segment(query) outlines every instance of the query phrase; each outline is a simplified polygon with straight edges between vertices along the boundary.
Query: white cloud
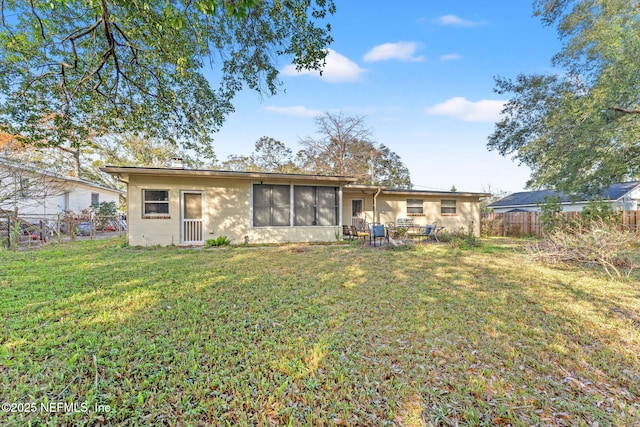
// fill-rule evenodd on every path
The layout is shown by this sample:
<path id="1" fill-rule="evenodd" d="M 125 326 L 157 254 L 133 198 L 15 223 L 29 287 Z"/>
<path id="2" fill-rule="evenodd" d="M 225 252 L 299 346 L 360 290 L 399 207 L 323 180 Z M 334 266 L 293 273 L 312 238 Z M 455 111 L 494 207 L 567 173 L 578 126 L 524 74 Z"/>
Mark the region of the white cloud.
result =
<path id="1" fill-rule="evenodd" d="M 369 52 L 365 54 L 364 59 L 367 62 L 383 61 L 395 59 L 403 61 L 414 62 L 420 62 L 426 59 L 422 56 L 415 56 L 415 53 L 418 47 L 418 44 L 414 42 L 399 42 L 397 43 L 385 43 L 374 47 Z"/>
<path id="2" fill-rule="evenodd" d="M 328 49 L 328 54 L 326 58 L 326 63 L 323 69 L 322 76 L 318 71 L 307 70 L 297 71 L 293 64 L 286 66 L 280 73 L 285 76 L 291 76 L 310 75 L 315 76 L 332 83 L 337 83 L 358 81 L 360 77 L 366 70 L 360 67 L 351 60 L 332 49 Z"/>
<path id="3" fill-rule="evenodd" d="M 315 117 L 322 114 L 322 111 L 310 109 L 304 106 L 295 106 L 285 107 L 271 106 L 267 106 L 263 108 L 267 111 L 285 115 L 304 117 Z"/>
<path id="4" fill-rule="evenodd" d="M 426 114 L 431 115 L 439 115 L 448 116 L 471 122 L 489 122 L 493 123 L 500 120 L 501 111 L 506 101 L 498 100 L 482 100 L 475 102 L 470 101 L 462 97 L 455 97 L 431 107 L 426 110 Z"/>
<path id="5" fill-rule="evenodd" d="M 463 19 L 455 15 L 449 15 L 439 16 L 436 20 L 439 24 L 447 26 L 468 27 L 476 26 L 486 24 L 482 21 L 472 21 Z"/>
<path id="6" fill-rule="evenodd" d="M 440 60 L 444 62 L 445 61 L 451 61 L 458 60 L 462 59 L 462 56 L 458 54 L 454 53 L 450 53 L 452 54 L 448 54 L 442 55 L 440 56 Z"/>

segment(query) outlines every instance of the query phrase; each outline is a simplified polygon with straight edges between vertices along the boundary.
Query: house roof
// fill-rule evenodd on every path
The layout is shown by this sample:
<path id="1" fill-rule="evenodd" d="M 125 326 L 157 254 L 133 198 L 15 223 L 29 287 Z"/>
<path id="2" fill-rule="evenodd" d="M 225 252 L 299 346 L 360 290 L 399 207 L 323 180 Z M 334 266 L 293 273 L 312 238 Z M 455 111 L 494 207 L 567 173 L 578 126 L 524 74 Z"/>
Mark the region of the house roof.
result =
<path id="1" fill-rule="evenodd" d="M 103 171 L 126 181 L 130 175 L 182 176 L 196 177 L 227 178 L 258 180 L 270 180 L 268 179 L 281 180 L 316 181 L 347 183 L 356 182 L 356 178 L 347 176 L 331 176 L 307 174 L 293 174 L 262 172 L 245 172 L 218 170 L 200 169 L 166 168 L 157 168 L 126 166 L 109 166 L 99 168 Z"/>
<path id="2" fill-rule="evenodd" d="M 99 169 L 126 182 L 130 175 L 149 175 L 173 177 L 178 176 L 224 178 L 259 180 L 284 180 L 330 182 L 344 184 L 344 192 L 368 192 L 375 193 L 379 190 L 385 194 L 412 195 L 416 196 L 443 195 L 467 197 L 486 197 L 491 195 L 487 193 L 459 192 L 412 190 L 388 188 L 384 186 L 354 184 L 357 178 L 349 176 L 336 176 L 305 174 L 289 174 L 266 172 L 246 172 L 219 170 L 199 169 L 169 168 L 123 166 L 115 166 L 109 165 Z"/>
<path id="3" fill-rule="evenodd" d="M 573 197 L 564 193 L 551 190 L 543 190 L 513 193 L 487 206 L 491 208 L 503 208 L 521 206 L 533 206 L 545 202 L 545 197 L 560 196 L 561 203 L 565 204 L 585 202 L 601 198 L 607 200 L 618 200 L 622 198 L 640 185 L 640 181 L 629 181 L 631 182 L 617 183 L 613 184 L 609 187 L 599 196 L 583 196 Z"/>

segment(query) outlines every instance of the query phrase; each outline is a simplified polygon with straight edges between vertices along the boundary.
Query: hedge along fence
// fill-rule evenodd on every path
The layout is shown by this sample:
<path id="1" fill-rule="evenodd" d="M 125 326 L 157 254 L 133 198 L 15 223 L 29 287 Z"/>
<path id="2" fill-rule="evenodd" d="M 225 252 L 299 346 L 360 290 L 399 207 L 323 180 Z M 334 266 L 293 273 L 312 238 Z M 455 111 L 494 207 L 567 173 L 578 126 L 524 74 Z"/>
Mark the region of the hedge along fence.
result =
<path id="1" fill-rule="evenodd" d="M 496 236 L 532 236 L 541 237 L 543 233 L 541 219 L 542 212 L 517 212 L 497 213 L 491 212 L 481 214 L 481 229 L 483 235 Z M 620 227 L 625 230 L 630 230 L 640 237 L 640 211 L 622 211 Z M 567 221 L 580 218 L 580 212 L 562 212 L 558 215 L 563 215 Z"/>

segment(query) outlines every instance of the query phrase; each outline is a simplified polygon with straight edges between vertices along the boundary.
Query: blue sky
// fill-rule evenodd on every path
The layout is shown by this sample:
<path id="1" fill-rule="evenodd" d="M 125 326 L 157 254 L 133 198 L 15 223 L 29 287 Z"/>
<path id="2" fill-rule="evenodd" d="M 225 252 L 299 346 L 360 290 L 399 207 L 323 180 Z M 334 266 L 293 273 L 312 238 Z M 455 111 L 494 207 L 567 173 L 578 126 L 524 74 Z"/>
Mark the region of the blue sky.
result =
<path id="1" fill-rule="evenodd" d="M 507 98 L 494 93 L 494 76 L 514 77 L 519 73 L 541 73 L 553 71 L 550 59 L 561 47 L 554 28 L 545 27 L 534 17 L 531 2 L 522 0 L 387 1 L 362 1 L 336 0 L 337 13 L 329 18 L 334 39 L 323 76 L 313 73 L 298 73 L 283 62 L 280 75 L 284 92 L 272 97 L 265 97 L 246 90 L 235 99 L 236 112 L 228 118 L 223 128 L 215 137 L 214 147 L 219 160 L 224 160 L 230 155 L 249 155 L 259 137 L 266 136 L 280 140 L 297 152 L 300 138 L 316 135 L 315 116 L 324 112 L 354 116 L 365 116 L 374 140 L 385 145 L 398 154 L 410 170 L 415 189 L 449 190 L 454 184 L 459 191 L 482 191 L 490 186 L 493 191 L 519 191 L 523 189 L 530 173 L 529 169 L 486 149 L 487 138 L 492 132 L 503 103 Z"/>

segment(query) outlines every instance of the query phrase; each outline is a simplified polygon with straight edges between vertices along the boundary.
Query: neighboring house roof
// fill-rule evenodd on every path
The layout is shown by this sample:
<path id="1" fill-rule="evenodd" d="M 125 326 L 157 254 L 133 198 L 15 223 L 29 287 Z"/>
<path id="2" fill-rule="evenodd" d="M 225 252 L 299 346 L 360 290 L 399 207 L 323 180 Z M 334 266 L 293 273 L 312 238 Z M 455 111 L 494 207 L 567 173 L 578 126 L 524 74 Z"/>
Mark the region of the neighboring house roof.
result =
<path id="1" fill-rule="evenodd" d="M 565 204 L 576 203 L 582 203 L 598 199 L 612 200 L 613 201 L 622 199 L 626 195 L 635 189 L 640 186 L 640 181 L 629 181 L 631 182 L 617 183 L 613 184 L 608 188 L 599 196 L 584 196 L 572 197 L 561 192 L 557 192 L 553 190 L 544 190 L 514 193 L 487 206 L 490 208 L 504 208 L 520 206 L 535 206 L 544 202 L 546 197 L 560 196 L 561 203 Z"/>
<path id="2" fill-rule="evenodd" d="M 122 195 L 126 195 L 126 192 L 118 189 L 113 188 L 97 183 L 75 177 L 66 176 L 42 170 L 38 170 L 34 167 L 27 166 L 13 161 L 9 159 L 0 157 L 0 164 L 8 167 L 23 170 L 29 173 L 40 175 L 54 179 L 80 184 L 105 191 L 114 192 Z"/>

